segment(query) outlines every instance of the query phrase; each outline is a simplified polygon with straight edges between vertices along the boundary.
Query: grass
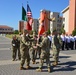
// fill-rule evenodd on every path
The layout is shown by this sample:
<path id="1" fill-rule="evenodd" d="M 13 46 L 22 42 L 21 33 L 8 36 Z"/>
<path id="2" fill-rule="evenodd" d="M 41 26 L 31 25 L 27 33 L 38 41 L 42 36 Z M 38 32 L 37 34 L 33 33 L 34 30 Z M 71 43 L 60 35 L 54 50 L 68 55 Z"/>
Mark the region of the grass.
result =
<path id="1" fill-rule="evenodd" d="M 18 34 L 7 34 L 6 37 L 11 38 L 11 40 L 14 35 L 18 36 Z"/>

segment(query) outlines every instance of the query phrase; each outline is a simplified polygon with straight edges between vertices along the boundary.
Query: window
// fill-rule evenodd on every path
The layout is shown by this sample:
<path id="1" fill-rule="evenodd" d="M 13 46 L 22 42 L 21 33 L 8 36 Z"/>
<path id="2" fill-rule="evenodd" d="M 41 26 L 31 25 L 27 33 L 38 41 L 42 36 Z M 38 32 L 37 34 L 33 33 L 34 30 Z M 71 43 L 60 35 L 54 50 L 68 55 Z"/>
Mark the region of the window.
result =
<path id="1" fill-rule="evenodd" d="M 59 14 L 58 17 L 59 19 Z"/>
<path id="2" fill-rule="evenodd" d="M 63 18 L 63 21 L 65 21 L 65 18 Z"/>
<path id="3" fill-rule="evenodd" d="M 38 23 L 37 26 L 39 25 Z"/>
<path id="4" fill-rule="evenodd" d="M 36 22 L 39 23 L 39 21 Z"/>
<path id="5" fill-rule="evenodd" d="M 61 20 L 60 21 L 61 23 Z"/>
<path id="6" fill-rule="evenodd" d="M 61 27 L 61 24 L 57 24 L 57 27 Z"/>
<path id="7" fill-rule="evenodd" d="M 6 28 L 5 30 L 7 30 Z"/>
<path id="8" fill-rule="evenodd" d="M 59 22 L 59 20 L 56 21 Z"/>
<path id="9" fill-rule="evenodd" d="M 12 28 L 11 31 L 13 30 Z"/>

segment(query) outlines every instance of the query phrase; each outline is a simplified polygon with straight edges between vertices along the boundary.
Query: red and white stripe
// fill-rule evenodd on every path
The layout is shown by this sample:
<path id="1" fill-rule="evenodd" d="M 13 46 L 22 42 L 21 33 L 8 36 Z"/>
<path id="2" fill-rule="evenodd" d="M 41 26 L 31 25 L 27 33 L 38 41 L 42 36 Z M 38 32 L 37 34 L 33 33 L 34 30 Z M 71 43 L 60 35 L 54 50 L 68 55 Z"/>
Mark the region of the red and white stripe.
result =
<path id="1" fill-rule="evenodd" d="M 27 17 L 32 17 L 32 13 L 31 12 L 27 12 Z"/>

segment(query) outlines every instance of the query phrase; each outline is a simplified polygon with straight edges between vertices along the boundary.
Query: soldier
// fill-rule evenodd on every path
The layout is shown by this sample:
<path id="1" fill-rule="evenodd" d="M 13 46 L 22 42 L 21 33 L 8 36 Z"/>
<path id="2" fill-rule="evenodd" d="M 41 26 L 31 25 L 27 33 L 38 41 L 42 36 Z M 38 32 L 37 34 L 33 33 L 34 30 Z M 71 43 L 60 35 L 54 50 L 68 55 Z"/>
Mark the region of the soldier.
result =
<path id="1" fill-rule="evenodd" d="M 74 44 L 75 40 L 73 35 L 71 33 L 70 35 L 70 46 L 71 50 L 74 50 Z"/>
<path id="2" fill-rule="evenodd" d="M 41 47 L 41 51 L 40 60 L 40 65 L 38 69 L 36 69 L 36 71 L 41 72 L 42 71 L 42 67 L 44 62 L 44 59 L 46 59 L 46 63 L 48 68 L 48 72 L 52 71 L 51 70 L 50 65 L 50 58 L 49 60 L 50 54 L 50 49 L 49 44 L 50 46 L 50 41 L 48 37 L 48 32 L 45 32 L 44 34 L 44 38 L 40 44 L 37 44 L 37 46 Z"/>
<path id="3" fill-rule="evenodd" d="M 38 46 L 37 49 L 37 53 L 40 59 L 41 51 L 41 47 Z M 42 41 L 42 36 L 41 36 L 37 38 L 37 42 L 39 45 Z"/>
<path id="4" fill-rule="evenodd" d="M 75 51 L 76 49 L 76 35 L 74 36 L 75 44 Z"/>
<path id="5" fill-rule="evenodd" d="M 26 60 L 26 69 L 30 69 L 28 68 L 32 68 L 29 66 L 30 62 L 29 49 L 29 43 L 28 45 L 29 38 L 25 35 L 29 32 L 27 30 L 23 30 L 23 33 L 21 37 L 20 43 L 20 47 L 21 59 L 20 70 L 21 70 L 25 69 L 23 66 L 24 66 L 25 60 Z"/>
<path id="6" fill-rule="evenodd" d="M 12 43 L 11 41 L 12 45 L 12 60 L 15 61 L 16 59 L 17 49 L 18 45 L 18 41 L 16 40 L 16 36 L 13 36 Z"/>
<path id="7" fill-rule="evenodd" d="M 68 34 L 66 34 L 65 39 L 65 46 L 68 51 L 70 47 L 70 41 L 71 43 L 70 38 Z"/>
<path id="8" fill-rule="evenodd" d="M 56 30 L 53 31 L 52 43 L 53 55 L 54 61 L 53 66 L 56 66 L 58 63 L 59 54 L 61 47 L 62 41 L 60 37 L 60 35 L 58 35 Z"/>
<path id="9" fill-rule="evenodd" d="M 20 44 L 21 34 L 19 34 L 18 38 L 17 36 L 18 45 L 17 43 L 18 47 L 17 45 L 18 55 L 18 59 L 20 60 L 21 59 L 20 48 Z"/>
<path id="10" fill-rule="evenodd" d="M 33 41 L 31 44 L 30 53 L 32 54 L 30 54 L 32 61 L 33 65 L 34 64 L 36 63 L 35 59 L 36 61 L 37 53 L 37 49 L 36 45 L 37 41 L 37 37 L 35 32 L 33 32 L 33 39 L 32 37 Z"/>

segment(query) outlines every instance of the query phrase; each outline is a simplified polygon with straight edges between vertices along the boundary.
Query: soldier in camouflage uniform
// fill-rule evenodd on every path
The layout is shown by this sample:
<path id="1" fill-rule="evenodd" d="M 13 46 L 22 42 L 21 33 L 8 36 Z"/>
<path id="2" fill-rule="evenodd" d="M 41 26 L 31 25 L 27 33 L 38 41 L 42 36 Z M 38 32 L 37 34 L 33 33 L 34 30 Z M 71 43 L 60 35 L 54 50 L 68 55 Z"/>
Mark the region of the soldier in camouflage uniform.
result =
<path id="1" fill-rule="evenodd" d="M 12 43 L 11 41 L 12 45 L 12 60 L 15 61 L 16 59 L 17 51 L 18 43 L 18 39 L 17 41 L 16 36 L 13 36 Z"/>
<path id="2" fill-rule="evenodd" d="M 40 59 L 41 51 L 41 47 L 38 46 L 37 49 L 37 53 Z M 42 41 L 42 36 L 41 36 L 37 39 L 37 43 L 40 44 Z"/>
<path id="3" fill-rule="evenodd" d="M 21 59 L 20 48 L 20 44 L 21 34 L 19 34 L 19 36 L 17 38 L 18 44 L 17 48 L 18 54 L 18 59 L 20 60 Z"/>
<path id="4" fill-rule="evenodd" d="M 36 32 L 33 32 L 33 39 L 32 37 L 33 41 L 31 43 L 30 54 L 31 52 L 30 56 L 31 56 L 32 63 L 35 64 L 37 62 L 35 62 L 37 55 L 37 48 L 36 43 L 37 45 L 37 39 Z"/>
<path id="5" fill-rule="evenodd" d="M 29 49 L 29 45 L 28 41 L 30 41 L 30 39 L 25 35 L 29 32 L 27 30 L 23 30 L 23 35 L 21 37 L 20 43 L 20 47 L 21 59 L 20 70 L 25 69 L 23 66 L 24 66 L 25 61 L 26 59 L 26 69 L 32 68 L 29 66 L 30 62 Z"/>
<path id="6" fill-rule="evenodd" d="M 50 49 L 49 44 L 50 46 L 50 41 L 48 37 L 46 36 L 48 36 L 48 32 L 46 32 L 42 35 L 44 35 L 44 37 L 41 43 L 36 45 L 40 47 L 41 47 L 41 51 L 40 60 L 40 65 L 38 69 L 36 69 L 36 71 L 41 72 L 42 71 L 42 67 L 44 62 L 44 59 L 46 59 L 46 63 L 48 68 L 48 72 L 51 72 L 50 63 L 50 58 L 49 60 L 50 56 Z"/>
<path id="7" fill-rule="evenodd" d="M 58 64 L 59 54 L 61 47 L 62 42 L 60 36 L 60 34 L 59 36 L 56 30 L 53 31 L 52 43 L 53 55 L 54 61 L 53 66 L 56 66 Z"/>

